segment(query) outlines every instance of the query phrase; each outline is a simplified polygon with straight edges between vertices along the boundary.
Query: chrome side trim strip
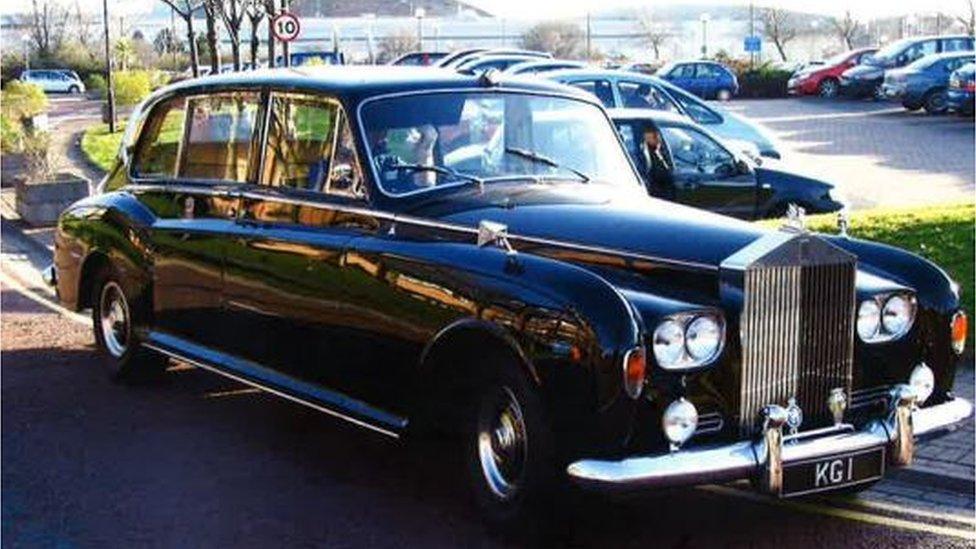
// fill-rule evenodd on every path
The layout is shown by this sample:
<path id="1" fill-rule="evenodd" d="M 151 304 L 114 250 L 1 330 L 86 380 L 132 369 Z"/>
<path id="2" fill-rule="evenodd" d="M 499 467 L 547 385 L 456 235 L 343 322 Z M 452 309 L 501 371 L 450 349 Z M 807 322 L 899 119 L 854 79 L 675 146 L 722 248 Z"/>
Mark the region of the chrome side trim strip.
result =
<path id="1" fill-rule="evenodd" d="M 248 188 L 238 192 L 219 187 L 185 185 L 147 184 L 128 184 L 123 190 L 150 192 L 170 192 L 216 196 L 240 196 L 255 200 L 271 200 L 293 205 L 332 209 L 340 212 L 374 217 L 395 223 L 401 223 L 473 235 L 477 236 L 478 228 L 469 226 L 427 219 L 380 210 L 334 203 L 320 202 L 300 198 L 283 196 L 271 196 Z M 597 254 L 612 255 L 629 259 L 654 263 L 688 269 L 715 272 L 720 268 L 716 265 L 667 258 L 628 251 L 546 238 L 513 234 L 509 234 L 509 241 L 535 245 L 550 246 Z"/>
<path id="2" fill-rule="evenodd" d="M 169 349 L 149 343 L 143 343 L 142 346 L 170 357 L 190 364 L 194 366 L 228 378 L 233 380 L 319 411 L 334 417 L 394 439 L 399 439 L 400 435 L 395 432 L 359 419 L 351 417 L 335 410 L 263 385 L 251 380 L 226 371 L 216 366 L 211 365 Z M 403 419 L 403 427 L 407 425 L 407 420 Z"/>

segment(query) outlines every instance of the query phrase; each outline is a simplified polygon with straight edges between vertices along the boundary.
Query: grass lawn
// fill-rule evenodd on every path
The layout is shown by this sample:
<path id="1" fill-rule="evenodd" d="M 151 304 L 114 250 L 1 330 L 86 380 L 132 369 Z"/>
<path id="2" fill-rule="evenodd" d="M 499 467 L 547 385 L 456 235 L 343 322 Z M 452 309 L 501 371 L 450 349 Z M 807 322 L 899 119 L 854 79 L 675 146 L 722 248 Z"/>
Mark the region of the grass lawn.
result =
<path id="1" fill-rule="evenodd" d="M 117 126 L 118 130 L 115 134 L 109 133 L 107 124 L 99 124 L 89 127 L 83 135 L 81 142 L 81 149 L 88 159 L 105 171 L 110 169 L 116 158 L 125 125 L 121 120 Z"/>
<path id="2" fill-rule="evenodd" d="M 976 316 L 974 308 L 974 260 L 976 204 L 949 204 L 949 205 L 907 209 L 875 209 L 851 213 L 849 233 L 854 237 L 886 243 L 924 256 L 943 268 L 961 286 L 962 302 L 971 319 Z M 836 216 L 831 214 L 808 217 L 808 229 L 828 233 L 836 233 Z M 973 345 L 974 322 L 971 320 L 968 347 Z M 781 220 L 763 222 L 769 225 L 778 226 Z"/>

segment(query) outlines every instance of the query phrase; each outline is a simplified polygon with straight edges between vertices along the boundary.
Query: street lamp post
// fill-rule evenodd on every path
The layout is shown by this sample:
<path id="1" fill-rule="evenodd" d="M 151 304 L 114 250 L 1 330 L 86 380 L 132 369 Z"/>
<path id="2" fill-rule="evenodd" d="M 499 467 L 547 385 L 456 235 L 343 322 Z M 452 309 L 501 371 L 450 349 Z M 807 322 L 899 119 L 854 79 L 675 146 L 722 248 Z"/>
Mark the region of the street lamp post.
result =
<path id="1" fill-rule="evenodd" d="M 107 97 L 108 115 L 109 133 L 116 133 L 115 99 L 113 79 L 113 73 L 111 59 L 110 32 L 108 10 L 108 0 L 103 0 L 103 18 L 105 46 L 105 57 L 107 77 Z"/>
<path id="2" fill-rule="evenodd" d="M 376 16 L 375 13 L 364 13 L 361 17 L 365 20 L 366 26 L 366 43 L 369 62 L 371 65 L 376 63 L 373 45 L 373 25 Z"/>
<path id="3" fill-rule="evenodd" d="M 700 17 L 700 21 L 702 25 L 702 37 L 701 54 L 702 58 L 707 58 L 707 25 L 710 19 L 709 13 L 703 13 Z"/>
<path id="4" fill-rule="evenodd" d="M 414 13 L 417 21 L 417 34 L 418 46 L 420 50 L 423 50 L 423 19 L 425 16 L 425 9 L 422 7 L 417 7 Z"/>
<path id="5" fill-rule="evenodd" d="M 30 70 L 30 42 L 31 38 L 29 34 L 24 34 L 20 37 L 23 43 L 24 51 L 24 64 L 25 70 Z"/>

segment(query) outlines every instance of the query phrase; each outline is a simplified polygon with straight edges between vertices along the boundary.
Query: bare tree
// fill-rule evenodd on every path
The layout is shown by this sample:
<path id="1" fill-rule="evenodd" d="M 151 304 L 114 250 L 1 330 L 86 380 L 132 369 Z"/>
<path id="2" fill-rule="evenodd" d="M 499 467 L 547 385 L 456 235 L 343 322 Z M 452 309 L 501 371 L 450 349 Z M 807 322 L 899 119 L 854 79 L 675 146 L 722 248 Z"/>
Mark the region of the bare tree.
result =
<path id="1" fill-rule="evenodd" d="M 273 68 L 276 64 L 275 53 L 275 39 L 272 22 L 277 13 L 277 0 L 264 0 L 264 11 L 268 22 L 267 29 L 268 66 Z"/>
<path id="2" fill-rule="evenodd" d="M 386 63 L 402 55 L 419 49 L 420 47 L 416 33 L 407 28 L 400 28 L 381 38 L 378 42 L 378 52 L 377 61 L 380 63 Z"/>
<path id="3" fill-rule="evenodd" d="M 674 36 L 667 27 L 653 19 L 651 13 L 643 13 L 639 20 L 643 41 L 652 48 L 655 60 L 660 60 L 660 48 Z"/>
<path id="4" fill-rule="evenodd" d="M 974 0 L 967 0 L 968 10 L 968 15 L 961 15 L 956 17 L 957 21 L 962 24 L 967 33 L 972 36 L 976 36 L 976 4 L 974 4 Z"/>
<path id="5" fill-rule="evenodd" d="M 538 23 L 524 32 L 521 38 L 521 44 L 523 48 L 548 52 L 557 58 L 580 58 L 583 52 L 584 34 L 578 25 L 568 22 L 550 21 Z"/>
<path id="6" fill-rule="evenodd" d="M 841 40 L 848 50 L 853 49 L 855 39 L 861 31 L 861 26 L 852 16 L 850 10 L 847 10 L 843 18 L 833 18 L 830 23 L 840 40 Z"/>
<path id="7" fill-rule="evenodd" d="M 241 38 L 240 33 L 246 14 L 246 8 L 244 4 L 244 0 L 223 0 L 217 2 L 220 15 L 229 36 L 231 48 L 232 61 L 235 71 L 240 71 L 242 66 L 240 47 Z"/>
<path id="8" fill-rule="evenodd" d="M 202 5 L 205 17 L 206 29 L 206 40 L 210 55 L 211 74 L 215 75 L 220 73 L 220 54 L 218 37 L 219 31 L 218 27 L 220 7 L 222 0 L 203 0 Z"/>
<path id="9" fill-rule="evenodd" d="M 29 25 L 31 38 L 34 43 L 38 56 L 42 58 L 50 57 L 62 45 L 70 12 L 67 8 L 52 0 L 32 0 L 32 11 Z"/>
<path id="10" fill-rule="evenodd" d="M 796 38 L 798 32 L 790 14 L 787 10 L 780 8 L 767 8 L 761 11 L 761 18 L 763 25 L 763 34 L 767 38 L 775 45 L 780 56 L 783 61 L 788 61 L 785 51 L 786 44 Z"/>
<path id="11" fill-rule="evenodd" d="M 76 0 L 72 11 L 70 24 L 71 28 L 71 35 L 77 39 L 78 43 L 87 48 L 95 46 L 96 39 L 96 24 L 94 18 L 88 13 L 82 10 L 80 3 Z"/>
<path id="12" fill-rule="evenodd" d="M 187 35 L 187 40 L 190 56 L 191 69 L 193 77 L 199 76 L 199 56 L 197 42 L 193 24 L 193 14 L 202 7 L 203 0 L 160 0 L 172 9 L 175 14 L 183 20 L 186 25 Z"/>
<path id="13" fill-rule="evenodd" d="M 250 38 L 250 61 L 253 67 L 258 67 L 258 51 L 260 43 L 260 39 L 258 32 L 260 23 L 265 16 L 265 9 L 263 0 L 245 0 L 244 6 L 246 16 L 249 22 Z"/>

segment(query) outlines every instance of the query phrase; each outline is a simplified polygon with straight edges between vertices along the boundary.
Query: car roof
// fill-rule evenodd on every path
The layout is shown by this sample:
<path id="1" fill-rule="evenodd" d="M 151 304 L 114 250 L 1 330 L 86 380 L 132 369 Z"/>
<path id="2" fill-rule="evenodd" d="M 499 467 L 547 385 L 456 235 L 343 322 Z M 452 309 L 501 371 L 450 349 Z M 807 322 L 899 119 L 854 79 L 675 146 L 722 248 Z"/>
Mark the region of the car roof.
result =
<path id="1" fill-rule="evenodd" d="M 517 71 L 529 68 L 550 66 L 573 65 L 573 67 L 561 67 L 564 68 L 585 68 L 585 63 L 578 61 L 564 59 L 530 58 L 526 60 L 512 65 L 505 69 L 505 73 L 513 73 Z"/>
<path id="2" fill-rule="evenodd" d="M 934 61 L 967 57 L 973 57 L 976 53 L 970 49 L 965 51 L 956 51 L 931 54 L 922 58 L 927 60 Z"/>
<path id="3" fill-rule="evenodd" d="M 380 95 L 414 92 L 428 90 L 473 89 L 520 91 L 566 95 L 584 99 L 592 103 L 597 101 L 585 92 L 549 80 L 529 77 L 505 76 L 500 73 L 497 84 L 486 84 L 480 75 L 463 74 L 453 70 L 428 67 L 378 65 L 348 65 L 342 66 L 320 65 L 285 68 L 261 69 L 250 71 L 224 74 L 184 80 L 166 88 L 167 92 L 186 91 L 210 92 L 223 89 L 272 87 L 281 88 L 292 88 L 329 93 L 349 102 L 354 103 Z"/>
<path id="4" fill-rule="evenodd" d="M 649 120 L 658 123 L 662 122 L 669 125 L 696 126 L 696 124 L 685 116 L 671 112 L 652 109 L 630 108 L 616 108 L 612 109 L 606 109 L 612 120 Z"/>

